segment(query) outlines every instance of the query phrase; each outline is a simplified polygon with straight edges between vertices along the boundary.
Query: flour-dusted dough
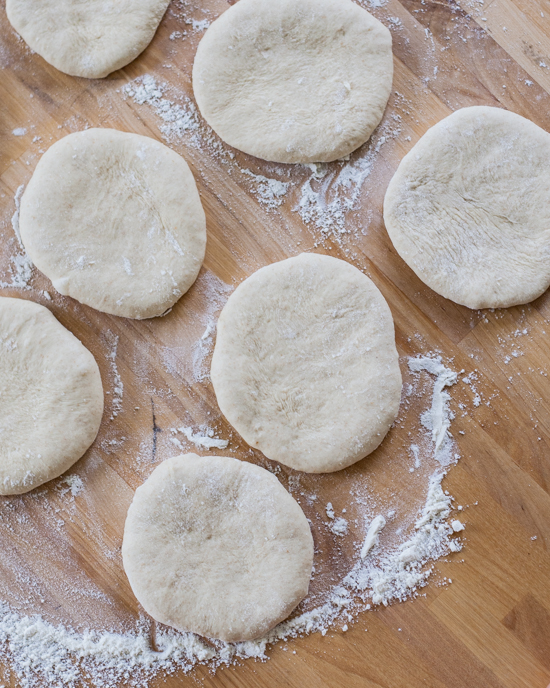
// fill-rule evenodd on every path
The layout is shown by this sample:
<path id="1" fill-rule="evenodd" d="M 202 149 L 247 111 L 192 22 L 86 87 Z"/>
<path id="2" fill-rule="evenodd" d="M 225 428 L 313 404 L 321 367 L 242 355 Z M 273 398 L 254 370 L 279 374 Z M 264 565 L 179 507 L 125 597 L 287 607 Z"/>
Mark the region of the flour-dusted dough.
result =
<path id="1" fill-rule="evenodd" d="M 9 21 L 29 46 L 57 69 L 70 75 L 91 78 L 101 78 L 131 62 L 145 49 L 152 39 L 165 12 L 170 0 L 6 0 L 6 9 Z"/>
<path id="2" fill-rule="evenodd" d="M 331 161 L 347 155 L 368 140 L 381 119 L 391 91 L 393 69 L 390 31 L 366 11 L 350 0 L 239 0 L 209 27 L 199 44 L 193 69 L 193 88 L 201 114 L 222 139 L 239 150 L 267 160 L 286 163 Z"/>
<path id="3" fill-rule="evenodd" d="M 91 129 L 67 136 L 54 144 L 41 158 L 22 198 L 19 218 L 21 238 L 32 261 L 51 280 L 56 290 L 96 309 L 116 315 L 140 319 L 161 315 L 189 289 L 198 275 L 205 254 L 206 234 L 205 216 L 193 175 L 184 159 L 154 139 L 109 129 Z"/>
<path id="4" fill-rule="evenodd" d="M 384 202 L 384 218 L 389 235 L 400 256 L 428 286 L 443 296 L 471 308 L 506 307 L 529 302 L 544 292 L 550 284 L 550 134 L 519 115 L 497 108 L 478 106 L 458 110 L 431 128 L 403 159 L 389 185 Z"/>
<path id="5" fill-rule="evenodd" d="M 397 415 L 402 385 L 391 313 L 385 299 L 369 278 L 345 261 L 317 254 L 303 254 L 260 269 L 240 285 L 230 297 L 219 318 L 211 375 L 218 403 L 223 414 L 250 445 L 259 449 L 269 458 L 296 469 L 315 473 L 336 471 L 352 464 L 368 455 L 380 444 Z"/>
<path id="6" fill-rule="evenodd" d="M 297 503 L 273 475 L 261 467 L 232 458 L 218 457 L 200 458 L 192 453 L 169 459 L 158 466 L 144 484 L 137 489 L 126 520 L 122 550 L 124 567 L 135 595 L 147 612 L 156 620 L 179 629 L 227 641 L 251 640 L 262 636 L 288 615 L 307 594 L 313 561 L 313 542 L 308 521 Z"/>
<path id="7" fill-rule="evenodd" d="M 93 356 L 74 336 L 59 323 L 49 310 L 38 304 L 20 299 L 0 297 L 0 494 L 7 495 L 24 493 L 60 475 L 71 467 L 87 450 L 97 435 L 103 411 L 103 392 L 99 369 Z"/>

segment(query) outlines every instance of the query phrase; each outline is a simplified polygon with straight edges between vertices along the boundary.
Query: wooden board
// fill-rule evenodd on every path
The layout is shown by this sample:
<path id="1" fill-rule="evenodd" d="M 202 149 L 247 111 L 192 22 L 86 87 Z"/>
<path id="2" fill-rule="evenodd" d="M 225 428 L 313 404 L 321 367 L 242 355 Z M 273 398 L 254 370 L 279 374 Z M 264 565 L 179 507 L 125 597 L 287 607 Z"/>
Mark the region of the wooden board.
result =
<path id="1" fill-rule="evenodd" d="M 189 677 L 175 676 L 158 685 L 253 686 L 420 688 L 545 688 L 550 681 L 550 360 L 550 297 L 548 293 L 529 306 L 475 313 L 439 297 L 422 284 L 395 253 L 381 220 L 383 193 L 399 161 L 429 126 L 459 107 L 483 104 L 509 108 L 550 131 L 550 2 L 546 0 L 373 0 L 364 4 L 393 31 L 395 63 L 394 88 L 382 126 L 390 133 L 375 153 L 356 208 L 346 219 L 350 234 L 324 233 L 296 213 L 297 192 L 310 174 L 304 167 L 273 166 L 237 153 L 235 163 L 183 137 L 173 145 L 191 163 L 207 214 L 209 244 L 204 267 L 196 284 L 166 318 L 139 322 L 107 316 L 56 294 L 45 277 L 35 272 L 29 290 L 2 289 L 2 294 L 30 298 L 44 304 L 96 355 L 108 395 L 104 421 L 96 444 L 72 471 L 84 480 L 85 490 L 72 499 L 61 479 L 27 497 L 2 501 L 0 595 L 26 611 L 40 610 L 45 617 L 83 627 L 95 624 L 82 594 L 95 601 L 107 626 L 116 627 L 139 610 L 121 568 L 120 545 L 125 513 L 134 491 L 159 460 L 175 453 L 169 428 L 207 423 L 231 441 L 230 452 L 240 458 L 262 462 L 261 456 L 244 445 L 220 415 L 210 383 L 193 369 L 193 351 L 226 291 L 261 266 L 307 249 L 347 258 L 374 279 L 391 306 L 404 367 L 405 356 L 437 351 L 457 370 L 477 371 L 477 392 L 483 401 L 475 407 L 473 392 L 464 384 L 456 394 L 454 431 L 462 458 L 444 482 L 459 504 L 474 505 L 465 512 L 466 531 L 464 552 L 436 565 L 440 575 L 452 578 L 451 586 L 429 585 L 423 598 L 366 613 L 345 633 L 338 630 L 293 641 L 290 652 L 276 647 L 267 663 L 248 663 L 212 674 L 200 667 Z M 191 65 L 201 33 L 190 21 L 216 18 L 227 6 L 225 0 L 173 1 L 150 48 L 128 67 L 101 81 L 72 78 L 55 70 L 27 48 L 0 12 L 0 214 L 1 222 L 0 281 L 9 281 L 10 258 L 17 249 L 10 222 L 17 188 L 27 182 L 42 151 L 60 137 L 88 126 L 109 126 L 162 139 L 155 110 L 123 97 L 122 86 L 147 73 L 191 98 Z M 377 453 L 348 472 L 305 483 L 321 495 L 320 503 L 344 504 L 350 481 L 365 473 L 379 492 L 389 491 L 406 471 L 403 459 L 407 429 L 423 403 L 417 400 Z M 293 190 L 275 210 L 266 208 L 251 191 L 251 179 L 234 166 L 290 181 Z M 117 373 L 125 386 L 120 411 L 112 400 Z M 410 488 L 401 497 L 410 509 L 418 508 L 422 497 Z M 316 544 L 333 556 L 330 538 Z M 318 508 L 301 501 L 309 516 Z M 17 128 L 27 129 L 23 137 L 11 134 Z"/>

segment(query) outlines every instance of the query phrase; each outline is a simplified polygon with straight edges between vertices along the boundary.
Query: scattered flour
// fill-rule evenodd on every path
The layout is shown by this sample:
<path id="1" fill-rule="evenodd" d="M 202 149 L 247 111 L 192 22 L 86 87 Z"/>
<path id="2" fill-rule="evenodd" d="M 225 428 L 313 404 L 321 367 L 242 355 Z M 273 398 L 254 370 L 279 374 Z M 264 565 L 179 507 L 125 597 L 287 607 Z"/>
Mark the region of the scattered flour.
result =
<path id="1" fill-rule="evenodd" d="M 305 223 L 321 230 L 323 237 L 330 236 L 338 240 L 345 234 L 351 233 L 351 229 L 346 220 L 347 214 L 357 208 L 359 199 L 364 182 L 369 176 L 381 148 L 389 139 L 397 137 L 400 132 L 400 115 L 393 115 L 393 123 L 384 123 L 375 132 L 368 143 L 350 156 L 349 161 L 339 161 L 326 165 L 315 165 L 309 178 L 302 184 L 298 203 L 293 209 L 297 212 Z"/>
<path id="2" fill-rule="evenodd" d="M 299 181 L 298 176 L 286 181 L 253 173 L 250 169 L 239 166 L 231 149 L 224 145 L 200 117 L 195 106 L 190 99 L 165 83 L 158 83 L 149 73 L 127 84 L 122 90 L 124 96 L 132 98 L 136 104 L 150 106 L 163 122 L 159 128 L 165 142 L 173 144 L 183 141 L 188 145 L 200 151 L 207 151 L 228 166 L 229 175 L 236 172 L 251 180 L 250 191 L 263 206 L 270 210 L 276 210 L 288 197 L 291 210 L 299 214 L 304 223 L 321 231 L 322 239 L 331 237 L 339 241 L 352 230 L 346 220 L 348 214 L 357 208 L 363 184 L 371 173 L 375 162 L 383 145 L 397 137 L 401 130 L 401 115 L 394 113 L 376 131 L 368 142 L 346 159 L 327 164 L 307 165 L 302 167 L 311 172 L 305 181 Z M 281 168 L 277 170 L 281 175 L 289 173 Z"/>
<path id="3" fill-rule="evenodd" d="M 365 563 L 358 563 L 346 578 L 343 583 L 360 593 L 363 600 L 370 598 L 375 605 L 382 604 L 387 605 L 395 600 L 402 601 L 417 594 L 418 590 L 425 585 L 434 567 L 425 568 L 426 563 L 440 558 L 451 552 L 458 552 L 461 548 L 461 543 L 449 537 L 455 530 L 445 522 L 451 513 L 452 498 L 443 491 L 441 484 L 444 474 L 435 472 L 431 477 L 426 501 L 420 517 L 416 522 L 414 534 L 394 551 L 380 555 L 378 563 L 371 563 L 368 557 Z"/>
<path id="4" fill-rule="evenodd" d="M 110 419 L 114 420 L 122 410 L 123 393 L 124 389 L 122 380 L 117 367 L 116 359 L 118 347 L 119 336 L 107 330 L 104 336 L 106 342 L 109 347 L 109 351 L 107 357 L 113 378 L 113 389 L 111 401 L 111 414 Z"/>
<path id="5" fill-rule="evenodd" d="M 413 472 L 415 468 L 416 469 L 420 468 L 421 464 L 420 453 L 419 446 L 413 443 L 410 447 L 410 450 L 414 458 L 414 466 L 411 470 L 411 472 Z"/>
<path id="6" fill-rule="evenodd" d="M 458 379 L 457 373 L 446 368 L 442 363 L 440 357 L 434 358 L 423 356 L 408 360 L 409 369 L 416 374 L 423 370 L 436 376 L 432 398 L 431 409 L 422 415 L 422 423 L 431 432 L 434 445 L 434 454 L 437 460 L 443 465 L 448 465 L 454 459 L 449 450 L 450 439 L 449 430 L 451 419 L 448 407 L 450 399 L 449 393 L 444 391 L 444 387 L 455 385 Z"/>
<path id="7" fill-rule="evenodd" d="M 379 515 L 372 519 L 366 533 L 356 545 L 350 570 L 345 570 L 338 583 L 330 585 L 314 606 L 281 623 L 261 640 L 233 644 L 216 641 L 206 641 L 190 633 L 180 633 L 162 626 L 153 628 L 141 618 L 132 629 L 123 633 L 89 630 L 79 632 L 67 626 L 51 623 L 38 616 L 21 614 L 0 602 L 0 658 L 11 667 L 12 674 L 23 687 L 54 686 L 61 688 L 78 688 L 87 680 L 97 688 L 114 688 L 120 685 L 145 688 L 160 671 L 168 674 L 178 671 L 188 672 L 198 664 L 206 664 L 213 669 L 246 658 L 266 659 L 269 645 L 313 632 L 326 633 L 330 627 L 346 628 L 362 610 L 417 596 L 433 571 L 432 561 L 462 548 L 456 535 L 463 527 L 459 521 L 447 522 L 452 510 L 452 498 L 443 491 L 441 482 L 446 470 L 440 466 L 430 477 L 425 501 L 412 525 L 412 532 L 392 545 L 382 539 L 387 530 L 385 517 Z M 409 367 L 418 375 L 423 371 L 435 376 L 432 405 L 447 436 L 440 446 L 452 445 L 447 420 L 451 418 L 443 382 L 450 383 L 454 375 L 439 359 L 419 357 L 409 360 Z M 352 537 L 349 521 L 336 515 L 332 502 L 327 502 L 325 509 L 333 534 L 338 537 Z M 179 429 L 190 442 L 219 441 L 204 427 L 200 434 L 195 434 L 189 426 Z M 77 475 L 65 476 L 62 482 L 74 496 L 82 490 L 82 482 Z M 114 364 L 118 339 L 109 332 L 110 360 Z M 439 433 L 430 434 L 434 458 Z M 394 521 L 395 510 L 385 514 Z M 440 406 L 433 399 L 440 396 L 443 400 Z M 118 374 L 112 366 L 116 387 Z"/>
<path id="8" fill-rule="evenodd" d="M 211 428 L 201 428 L 198 433 L 193 433 L 193 429 L 190 427 L 182 427 L 178 428 L 172 428 L 171 433 L 175 435 L 178 432 L 183 434 L 189 442 L 200 448 L 209 449 L 226 449 L 229 443 L 228 441 L 214 437 L 214 430 Z M 170 438 L 171 442 L 180 449 L 184 449 L 184 448 L 180 440 L 175 436 Z"/>
<path id="9" fill-rule="evenodd" d="M 138 104 L 148 104 L 165 124 L 160 126 L 160 131 L 164 138 L 171 142 L 189 133 L 196 133 L 199 128 L 199 120 L 196 108 L 189 98 L 185 96 L 181 97 L 181 103 L 176 103 L 164 97 L 167 88 L 167 84 L 159 84 L 151 75 L 147 74 L 125 85 L 122 89 L 123 94 L 130 97 Z M 198 139 L 194 138 L 195 145 Z"/>
<path id="10" fill-rule="evenodd" d="M 464 525 L 458 520 L 454 520 L 451 522 L 451 526 L 454 532 L 460 532 L 465 529 Z"/>
<path id="11" fill-rule="evenodd" d="M 206 303 L 201 315 L 201 320 L 205 329 L 202 335 L 193 347 L 192 362 L 192 374 L 195 381 L 200 382 L 204 382 L 210 380 L 210 372 L 208 363 L 208 359 L 213 350 L 214 344 L 214 336 L 216 328 L 216 319 L 217 315 L 227 300 L 233 288 L 221 280 L 212 273 L 208 273 L 205 277 L 205 289 Z"/>
<path id="12" fill-rule="evenodd" d="M 336 517 L 332 503 L 328 502 L 325 508 L 326 514 L 329 519 L 328 527 L 331 532 L 335 535 L 341 537 L 345 536 L 348 532 L 348 522 L 345 518 L 341 517 Z"/>
<path id="13" fill-rule="evenodd" d="M 12 133 L 14 136 L 19 137 L 26 135 L 27 131 L 27 129 L 25 128 L 17 128 L 13 130 Z"/>
<path id="14" fill-rule="evenodd" d="M 61 486 L 60 491 L 61 495 L 67 494 L 69 491 L 73 497 L 77 496 L 81 493 L 84 488 L 83 480 L 76 474 L 71 474 L 63 477 L 61 481 L 62 488 Z"/>
<path id="15" fill-rule="evenodd" d="M 282 204 L 285 196 L 289 188 L 290 183 L 271 178 L 268 178 L 262 175 L 255 174 L 246 168 L 241 168 L 241 173 L 253 179 L 253 187 L 252 191 L 256 194 L 259 200 L 269 209 L 274 210 Z"/>
<path id="16" fill-rule="evenodd" d="M 209 27 L 211 23 L 208 19 L 198 20 L 194 19 L 190 19 L 185 22 L 186 24 L 191 25 L 194 31 L 205 31 Z"/>
<path id="17" fill-rule="evenodd" d="M 20 200 L 24 190 L 24 185 L 20 185 L 17 190 L 14 199 L 15 207 L 15 211 L 11 219 L 11 223 L 16 239 L 20 251 L 11 257 L 10 275 L 11 273 L 11 283 L 0 282 L 0 287 L 5 288 L 14 288 L 27 290 L 31 288 L 29 283 L 32 277 L 33 265 L 24 248 L 19 231 L 19 220 Z"/>
<path id="18" fill-rule="evenodd" d="M 386 525 L 386 521 L 384 517 L 379 515 L 374 518 L 369 526 L 360 554 L 360 558 L 363 560 L 368 554 L 377 542 L 378 536 L 381 531 Z"/>
<path id="19" fill-rule="evenodd" d="M 337 517 L 329 523 L 329 529 L 336 535 L 341 537 L 348 533 L 348 521 L 341 517 Z"/>

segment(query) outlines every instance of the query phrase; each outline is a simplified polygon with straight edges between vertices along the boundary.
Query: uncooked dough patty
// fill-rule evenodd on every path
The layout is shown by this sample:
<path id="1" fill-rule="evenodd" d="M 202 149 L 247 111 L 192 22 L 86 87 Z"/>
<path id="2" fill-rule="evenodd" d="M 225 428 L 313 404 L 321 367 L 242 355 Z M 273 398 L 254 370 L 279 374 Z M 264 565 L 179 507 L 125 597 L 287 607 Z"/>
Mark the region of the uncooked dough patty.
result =
<path id="1" fill-rule="evenodd" d="M 267 160 L 286 163 L 331 161 L 347 155 L 368 140 L 381 119 L 391 91 L 393 69 L 390 31 L 366 11 L 350 0 L 240 0 L 222 14 L 208 29 L 199 44 L 193 69 L 193 89 L 201 113 L 220 137 L 235 148 Z"/>
<path id="2" fill-rule="evenodd" d="M 458 110 L 428 130 L 401 162 L 387 190 L 384 205 L 384 219 L 390 238 L 401 257 L 428 286 L 446 298 L 471 308 L 506 307 L 529 302 L 544 292 L 550 284 L 550 135 L 530 121 L 516 114 L 497 108 L 478 106 Z"/>
<path id="3" fill-rule="evenodd" d="M 5 495 L 24 493 L 60 475 L 71 467 L 87 450 L 97 435 L 103 411 L 103 392 L 99 370 L 94 357 L 74 336 L 59 323 L 49 310 L 38 304 L 20 299 L 0 297 L 0 494 Z"/>
<path id="4" fill-rule="evenodd" d="M 216 457 L 200 458 L 192 453 L 163 461 L 136 492 L 126 520 L 122 550 L 124 568 L 137 599 L 154 619 L 178 629 L 228 641 L 251 640 L 262 636 L 290 613 L 307 594 L 313 561 L 313 542 L 308 522 L 300 507 L 272 474 L 258 466 L 232 458 Z"/>
<path id="5" fill-rule="evenodd" d="M 42 156 L 22 197 L 19 222 L 22 241 L 32 261 L 52 282 L 57 291 L 104 312 L 132 318 L 146 318 L 161 315 L 187 291 L 198 275 L 205 253 L 206 234 L 205 217 L 196 185 L 189 167 L 183 158 L 154 139 L 109 129 L 91 129 L 69 135 L 57 142 Z"/>
<path id="6" fill-rule="evenodd" d="M 401 377 L 394 337 L 393 319 L 386 301 L 370 279 L 345 261 L 317 254 L 303 254 L 260 269 L 240 285 L 230 297 L 219 318 L 211 375 L 218 403 L 223 414 L 250 445 L 259 449 L 269 458 L 298 470 L 315 473 L 339 470 L 367 456 L 380 444 L 396 417 L 400 403 Z"/>
<path id="7" fill-rule="evenodd" d="M 69 75 L 92 78 L 101 78 L 131 62 L 145 49 L 152 39 L 169 3 L 169 0 L 6 0 L 6 9 L 9 21 L 30 47 L 56 68 Z"/>

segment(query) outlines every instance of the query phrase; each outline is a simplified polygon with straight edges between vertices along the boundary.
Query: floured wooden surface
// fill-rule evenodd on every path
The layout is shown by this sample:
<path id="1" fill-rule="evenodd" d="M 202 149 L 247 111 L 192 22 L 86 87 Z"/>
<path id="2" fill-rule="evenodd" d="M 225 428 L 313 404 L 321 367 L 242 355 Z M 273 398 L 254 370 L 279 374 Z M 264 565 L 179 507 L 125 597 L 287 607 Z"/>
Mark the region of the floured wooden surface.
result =
<path id="1" fill-rule="evenodd" d="M 212 676 L 204 666 L 168 679 L 168 686 L 199 680 L 211 685 L 302 685 L 544 687 L 550 680 L 550 505 L 549 396 L 548 294 L 529 306 L 484 313 L 470 311 L 440 298 L 424 286 L 395 254 L 381 221 L 382 198 L 387 184 L 399 161 L 428 127 L 458 107 L 479 104 L 507 107 L 550 131 L 550 68 L 550 11 L 547 3 L 473 2 L 466 3 L 364 2 L 393 32 L 395 61 L 394 88 L 384 120 L 370 142 L 344 162 L 318 169 L 264 163 L 223 146 L 194 111 L 190 79 L 193 54 L 205 28 L 228 4 L 224 0 L 188 3 L 173 2 L 150 48 L 127 68 L 102 81 L 77 80 L 57 72 L 18 40 L 1 13 L 2 127 L 0 204 L 2 245 L 0 275 L 4 295 L 27 297 L 46 305 L 96 355 L 107 394 L 105 419 L 94 447 L 67 475 L 26 497 L 5 499 L 0 506 L 1 577 L 0 598 L 25 614 L 39 613 L 48 622 L 119 633 L 133 628 L 139 611 L 121 567 L 120 548 L 125 513 L 134 490 L 160 461 L 184 450 L 208 453 L 187 438 L 208 435 L 230 441 L 226 450 L 212 450 L 278 469 L 244 445 L 219 414 L 208 375 L 216 315 L 236 283 L 264 264 L 312 249 L 347 259 L 371 277 L 388 300 L 394 316 L 404 381 L 417 387 L 402 403 L 400 419 L 378 451 L 355 467 L 329 476 L 307 476 L 281 468 L 279 475 L 312 520 L 318 550 L 310 606 L 315 607 L 356 562 L 369 520 L 396 509 L 410 530 L 426 499 L 429 477 L 439 466 L 429 455 L 429 434 L 419 420 L 430 404 L 433 379 L 425 372 L 415 382 L 408 368 L 409 356 L 442 354 L 444 364 L 461 375 L 451 392 L 452 430 L 460 460 L 442 484 L 464 509 L 451 514 L 465 524 L 463 551 L 438 564 L 433 581 L 416 601 L 361 613 L 357 623 L 279 645 L 265 664 L 248 661 Z M 90 126 L 109 126 L 158 138 L 186 157 L 195 174 L 207 215 L 208 243 L 205 264 L 196 284 L 165 318 L 139 322 L 106 316 L 56 294 L 47 279 L 36 271 L 30 277 L 11 225 L 17 189 L 27 182 L 42 151 L 61 136 Z M 381 549 L 397 543 L 399 536 L 390 518 L 379 536 Z M 416 470 L 412 444 L 425 448 L 420 467 Z M 347 520 L 347 533 L 339 535 L 336 518 Z"/>

